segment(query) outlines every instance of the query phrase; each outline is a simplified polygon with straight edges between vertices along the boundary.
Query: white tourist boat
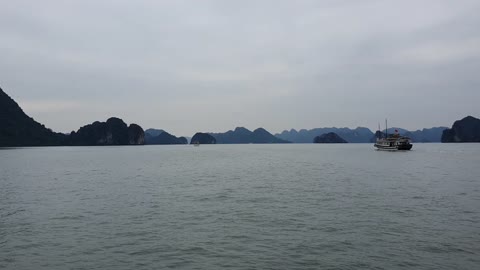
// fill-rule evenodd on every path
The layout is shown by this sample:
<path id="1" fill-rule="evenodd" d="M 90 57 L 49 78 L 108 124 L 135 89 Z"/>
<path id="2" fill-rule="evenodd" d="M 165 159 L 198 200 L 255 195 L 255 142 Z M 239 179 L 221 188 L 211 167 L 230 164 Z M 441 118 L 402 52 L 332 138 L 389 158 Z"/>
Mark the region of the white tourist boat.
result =
<path id="1" fill-rule="evenodd" d="M 396 129 L 394 134 L 389 135 L 388 132 L 387 123 L 386 125 L 385 134 L 379 133 L 379 134 L 383 135 L 376 139 L 374 146 L 378 150 L 396 151 L 397 150 L 411 150 L 413 146 L 409 137 L 403 136 L 401 136 Z"/>
<path id="2" fill-rule="evenodd" d="M 388 150 L 392 151 L 399 150 L 410 150 L 413 146 L 410 141 L 410 138 L 394 134 L 387 138 L 377 138 L 377 139 L 374 145 L 378 150 Z"/>

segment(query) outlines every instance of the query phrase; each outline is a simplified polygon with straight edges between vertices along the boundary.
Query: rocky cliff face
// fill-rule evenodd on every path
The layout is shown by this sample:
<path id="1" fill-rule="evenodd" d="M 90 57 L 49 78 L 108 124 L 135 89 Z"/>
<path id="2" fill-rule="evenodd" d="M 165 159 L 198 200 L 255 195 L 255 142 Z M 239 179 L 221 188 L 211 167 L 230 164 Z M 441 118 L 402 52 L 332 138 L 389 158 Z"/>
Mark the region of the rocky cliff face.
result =
<path id="1" fill-rule="evenodd" d="M 444 130 L 442 136 L 441 141 L 445 143 L 458 142 L 480 142 L 480 119 L 470 116 L 468 116 L 460 120 L 455 121 L 451 129 Z"/>
<path id="2" fill-rule="evenodd" d="M 66 135 L 54 132 L 43 125 L 37 122 L 32 118 L 25 114 L 18 104 L 11 98 L 0 88 L 0 146 L 50 146 L 63 145 Z"/>
<path id="3" fill-rule="evenodd" d="M 130 125 L 130 127 L 119 118 L 112 117 L 105 122 L 96 122 L 82 127 L 76 132 L 72 132 L 69 137 L 68 144 L 71 145 L 82 145 L 86 146 L 103 145 L 140 145 L 145 143 L 145 137 L 143 129 L 139 126 L 135 124 Z"/>
<path id="4" fill-rule="evenodd" d="M 128 128 L 128 144 L 131 145 L 144 145 L 145 143 L 145 133 L 144 131 L 139 125 L 135 124 L 130 124 L 130 126 Z"/>
<path id="5" fill-rule="evenodd" d="M 191 144 L 199 143 L 200 144 L 216 144 L 217 141 L 216 140 L 213 136 L 207 133 L 201 133 L 199 132 L 194 135 L 191 140 Z"/>
<path id="6" fill-rule="evenodd" d="M 314 138 L 313 143 L 347 143 L 347 141 L 342 138 L 338 135 L 335 133 L 331 132 L 329 133 L 323 134 Z"/>

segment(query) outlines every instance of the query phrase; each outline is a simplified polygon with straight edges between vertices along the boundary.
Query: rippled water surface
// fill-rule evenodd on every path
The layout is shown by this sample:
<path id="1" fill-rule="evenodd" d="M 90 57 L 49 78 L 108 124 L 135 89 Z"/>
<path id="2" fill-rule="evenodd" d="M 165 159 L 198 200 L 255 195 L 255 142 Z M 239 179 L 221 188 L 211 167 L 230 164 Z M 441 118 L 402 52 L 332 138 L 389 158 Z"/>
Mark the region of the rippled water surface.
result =
<path id="1" fill-rule="evenodd" d="M 11 269 L 157 269 L 168 268 L 191 269 L 480 269 L 480 144 L 416 144 L 411 152 L 375 152 L 370 144 L 330 145 L 295 145 L 233 145 L 110 147 L 65 147 L 0 149 L 0 268 Z"/>

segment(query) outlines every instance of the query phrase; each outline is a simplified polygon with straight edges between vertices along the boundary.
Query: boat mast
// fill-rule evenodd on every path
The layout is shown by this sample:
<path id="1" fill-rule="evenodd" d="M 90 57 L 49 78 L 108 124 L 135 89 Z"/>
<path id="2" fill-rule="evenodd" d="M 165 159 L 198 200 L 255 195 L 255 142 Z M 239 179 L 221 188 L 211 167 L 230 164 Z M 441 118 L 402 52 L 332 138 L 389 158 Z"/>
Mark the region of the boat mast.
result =
<path id="1" fill-rule="evenodd" d="M 385 119 L 385 127 L 386 125 L 385 134 L 385 138 L 388 138 L 388 132 L 387 119 Z"/>

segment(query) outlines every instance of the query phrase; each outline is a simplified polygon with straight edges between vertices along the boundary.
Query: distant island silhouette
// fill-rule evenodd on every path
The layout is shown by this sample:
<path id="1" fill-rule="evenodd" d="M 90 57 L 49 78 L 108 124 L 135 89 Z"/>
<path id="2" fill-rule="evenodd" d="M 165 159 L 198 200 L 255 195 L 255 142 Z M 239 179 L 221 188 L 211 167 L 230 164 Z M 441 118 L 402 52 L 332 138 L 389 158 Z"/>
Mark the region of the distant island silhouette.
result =
<path id="1" fill-rule="evenodd" d="M 350 143 L 370 143 L 375 141 L 376 136 L 370 129 L 363 127 L 358 127 L 354 129 L 330 127 L 328 128 L 317 128 L 309 130 L 303 129 L 298 131 L 294 129 L 284 131 L 278 134 L 275 134 L 276 137 L 296 143 L 312 143 L 315 137 L 332 132 L 336 134 Z M 396 127 L 388 128 L 388 133 L 392 133 L 396 130 L 403 135 L 411 138 L 413 142 L 440 142 L 443 130 L 447 129 L 447 127 L 441 127 L 425 128 L 421 130 L 411 131 Z"/>
<path id="2" fill-rule="evenodd" d="M 177 137 L 163 130 L 155 129 L 147 129 L 145 132 L 145 144 L 156 144 L 160 145 L 179 144 L 187 144 L 188 140 L 184 137 Z"/>
<path id="3" fill-rule="evenodd" d="M 224 133 L 208 133 L 216 139 L 217 143 L 222 144 L 238 144 L 261 143 L 290 143 L 289 141 L 278 138 L 273 135 L 264 129 L 260 128 L 255 129 L 253 132 L 243 127 L 238 127 L 233 130 L 230 130 Z"/>
<path id="4" fill-rule="evenodd" d="M 103 145 L 141 145 L 145 144 L 145 135 L 143 129 L 138 125 L 132 123 L 129 127 L 122 119 L 111 117 L 105 122 L 97 122 L 81 127 L 77 132 L 73 131 L 70 135 L 66 135 L 65 141 L 64 145 L 80 146 Z"/>
<path id="5" fill-rule="evenodd" d="M 194 135 L 191 140 L 191 144 L 216 144 L 217 142 L 215 138 L 211 135 L 207 133 L 203 133 L 199 132 L 195 134 Z"/>
<path id="6" fill-rule="evenodd" d="M 187 144 L 188 140 L 184 137 L 177 137 L 161 129 L 149 129 L 145 131 L 137 124 L 127 125 L 121 118 L 111 117 L 105 122 L 96 121 L 68 134 L 54 132 L 27 115 L 15 101 L 0 88 L 0 147 L 29 146 L 81 146 L 165 144 Z M 375 134 L 369 129 L 364 127 L 358 127 L 354 129 L 346 128 L 317 128 L 309 130 L 303 129 L 299 131 L 293 129 L 274 135 L 263 128 L 257 128 L 253 132 L 241 126 L 223 133 L 198 132 L 191 138 L 191 143 L 209 144 L 292 143 L 310 143 L 314 142 L 331 143 L 345 142 L 354 143 L 370 143 L 375 138 Z M 402 134 L 411 138 L 413 142 L 480 142 L 480 120 L 471 115 L 454 123 L 451 129 L 444 127 L 437 127 L 413 131 L 396 128 L 389 129 L 390 134 L 396 129 Z"/>
<path id="7" fill-rule="evenodd" d="M 321 143 L 325 144 L 338 143 L 349 143 L 344 139 L 340 137 L 340 136 L 333 132 L 329 132 L 321 135 L 314 138 L 313 143 Z"/>

